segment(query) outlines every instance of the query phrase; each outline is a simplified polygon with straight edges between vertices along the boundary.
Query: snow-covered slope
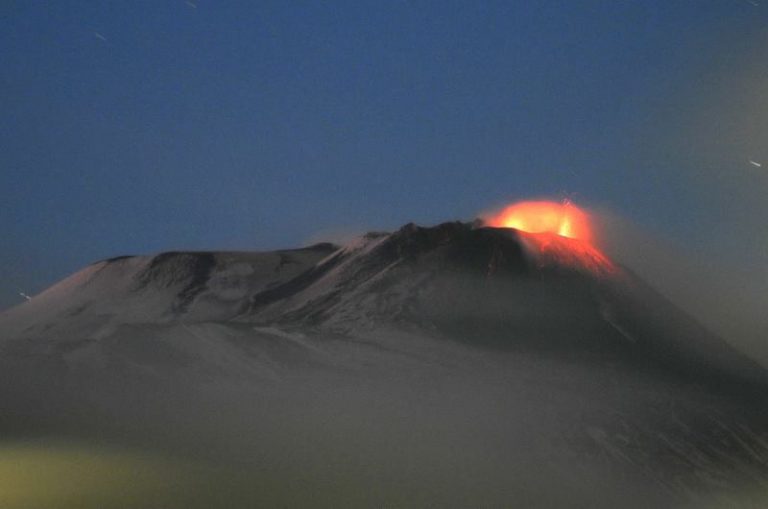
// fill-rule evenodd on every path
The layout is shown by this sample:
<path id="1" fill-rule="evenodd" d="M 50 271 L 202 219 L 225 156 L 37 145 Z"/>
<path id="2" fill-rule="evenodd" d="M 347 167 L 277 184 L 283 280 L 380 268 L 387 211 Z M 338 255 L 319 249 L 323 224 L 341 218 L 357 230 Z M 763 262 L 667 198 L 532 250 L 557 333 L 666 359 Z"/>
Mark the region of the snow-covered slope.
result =
<path id="1" fill-rule="evenodd" d="M 294 461 L 303 473 L 306 464 L 326 465 L 314 474 L 326 480 L 329 470 L 367 472 L 361 480 L 349 473 L 342 488 L 377 493 L 384 478 L 393 483 L 392 494 L 415 489 L 410 505 L 463 506 L 485 500 L 489 506 L 508 506 L 525 493 L 528 506 L 617 505 L 626 489 L 639 489 L 638 507 L 657 506 L 764 487 L 768 481 L 768 419 L 765 370 L 710 333 L 637 278 L 590 247 L 563 238 L 460 223 L 446 223 L 429 229 L 410 224 L 391 234 L 369 234 L 343 247 L 322 244 L 304 249 L 266 253 L 167 253 L 151 257 L 128 257 L 95 263 L 0 317 L 0 431 L 10 434 L 61 434 L 162 447 L 224 451 L 239 461 L 266 461 L 265 470 Z M 440 460 L 465 471 L 464 477 L 433 468 Z M 370 505 L 407 505 L 382 495 Z M 442 495 L 422 493 L 428 484 L 442 486 Z M 548 482 L 564 492 L 554 498 Z"/>
<path id="2" fill-rule="evenodd" d="M 768 381 L 762 368 L 710 333 L 624 268 L 618 267 L 592 247 L 567 238 L 545 234 L 530 234 L 509 229 L 483 228 L 461 223 L 447 223 L 429 229 L 410 224 L 390 235 L 370 235 L 338 251 L 298 277 L 253 295 L 236 320 L 245 322 L 278 323 L 286 327 L 311 327 L 343 333 L 352 333 L 395 325 L 409 330 L 418 329 L 475 344 L 558 352 L 570 356 L 592 355 L 611 356 L 657 368 L 714 380 L 726 371 L 728 376 L 751 380 L 759 385 Z"/>
<path id="3" fill-rule="evenodd" d="M 115 258 L 95 263 L 54 285 L 29 301 L 0 315 L 0 329 L 5 337 L 22 337 L 55 336 L 62 340 L 72 337 L 99 337 L 124 324 L 191 322 L 207 320 L 226 320 L 235 315 L 250 296 L 286 282 L 309 269 L 338 248 L 330 244 L 319 244 L 304 249 L 264 252 L 171 252 L 150 256 L 131 256 Z"/>

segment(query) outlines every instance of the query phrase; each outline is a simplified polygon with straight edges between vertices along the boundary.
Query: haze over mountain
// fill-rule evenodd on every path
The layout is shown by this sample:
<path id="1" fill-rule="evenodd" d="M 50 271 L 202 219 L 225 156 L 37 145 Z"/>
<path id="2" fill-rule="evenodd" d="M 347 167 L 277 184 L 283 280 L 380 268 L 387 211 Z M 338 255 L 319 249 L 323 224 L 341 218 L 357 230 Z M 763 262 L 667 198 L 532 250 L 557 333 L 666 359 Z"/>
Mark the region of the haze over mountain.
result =
<path id="1" fill-rule="evenodd" d="M 558 235 L 456 222 L 426 228 L 410 224 L 393 233 L 370 233 L 344 246 L 325 244 L 274 252 L 176 252 L 115 258 L 93 264 L 0 316 L 0 426 L 8 439 L 59 440 L 151 451 L 240 472 L 226 485 L 217 474 L 202 482 L 208 493 L 229 493 L 233 505 L 398 506 L 667 507 L 760 503 L 768 480 L 768 414 L 763 403 L 768 377 L 762 367 L 704 328 L 640 280 L 585 241 Z M 214 505 L 213 499 L 178 496 L 167 503 L 181 507 Z M 120 507 L 119 498 L 107 498 L 103 505 Z"/>
<path id="2" fill-rule="evenodd" d="M 487 2 L 204 2 L 45 2 L 5 0 L 0 10 L 0 317 L 0 509 L 283 507 L 767 507 L 765 395 L 768 360 L 768 199 L 768 3 L 757 0 Z"/>

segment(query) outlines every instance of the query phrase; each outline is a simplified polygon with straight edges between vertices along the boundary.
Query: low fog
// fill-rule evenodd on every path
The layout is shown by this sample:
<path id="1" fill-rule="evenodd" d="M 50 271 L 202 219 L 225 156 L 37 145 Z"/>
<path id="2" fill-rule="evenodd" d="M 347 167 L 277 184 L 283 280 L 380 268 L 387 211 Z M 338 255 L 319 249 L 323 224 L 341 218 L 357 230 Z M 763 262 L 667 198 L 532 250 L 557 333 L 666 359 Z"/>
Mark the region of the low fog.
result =
<path id="1" fill-rule="evenodd" d="M 737 241 L 717 243 L 713 246 L 709 238 L 697 243 L 682 243 L 669 237 L 651 233 L 633 222 L 605 211 L 594 214 L 607 253 L 640 276 L 711 330 L 764 365 L 768 365 L 768 306 L 766 299 L 768 292 L 768 258 L 763 262 L 763 244 L 747 235 Z M 748 229 L 757 236 L 760 229 L 752 224 Z M 713 232 L 724 226 L 712 225 Z"/>
<path id="2" fill-rule="evenodd" d="M 51 387 L 51 366 L 41 363 L 2 361 L 3 456 L 0 501 L 7 507 L 22 507 L 34 500 L 64 508 L 90 506 L 114 508 L 161 504 L 165 507 L 250 507 L 257 505 L 332 507 L 390 506 L 493 507 L 699 507 L 723 497 L 723 503 L 756 496 L 733 485 L 727 496 L 699 487 L 687 494 L 680 487 L 682 471 L 658 467 L 652 439 L 642 430 L 650 417 L 666 423 L 662 428 L 670 441 L 685 450 L 696 442 L 691 430 L 670 420 L 667 409 L 675 405 L 680 419 L 706 414 L 707 397 L 693 390 L 670 396 L 664 384 L 632 374 L 604 373 L 600 368 L 551 357 L 473 348 L 390 332 L 378 341 L 316 337 L 307 339 L 317 347 L 313 353 L 282 351 L 283 365 L 268 366 L 257 354 L 239 367 L 193 357 L 196 346 L 182 343 L 148 346 L 121 359 L 142 362 L 126 369 L 117 364 L 109 372 L 77 367 Z M 617 435 L 648 454 L 625 459 L 614 443 Z M 731 479 L 733 466 L 724 465 L 713 471 Z M 24 464 L 40 473 L 35 479 L 25 473 Z M 201 333 L 206 327 L 190 326 L 191 331 Z"/>

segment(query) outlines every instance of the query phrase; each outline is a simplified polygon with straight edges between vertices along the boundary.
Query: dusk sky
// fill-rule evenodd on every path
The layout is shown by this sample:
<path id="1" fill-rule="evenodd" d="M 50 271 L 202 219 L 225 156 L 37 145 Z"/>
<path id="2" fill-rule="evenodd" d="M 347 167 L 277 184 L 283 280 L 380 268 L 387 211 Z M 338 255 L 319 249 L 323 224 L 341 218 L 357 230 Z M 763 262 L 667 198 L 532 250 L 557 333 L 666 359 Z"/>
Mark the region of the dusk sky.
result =
<path id="1" fill-rule="evenodd" d="M 426 225 L 454 219 L 470 220 L 489 207 L 531 197 L 569 198 L 580 204 L 609 212 L 701 256 L 748 268 L 752 282 L 768 284 L 768 3 L 761 0 L 424 2 L 413 0 L 386 2 L 52 1 L 0 0 L 0 309 L 21 302 L 20 292 L 34 293 L 90 263 L 111 256 L 185 249 L 267 249 L 296 246 L 346 233 L 397 228 L 410 220 Z"/>

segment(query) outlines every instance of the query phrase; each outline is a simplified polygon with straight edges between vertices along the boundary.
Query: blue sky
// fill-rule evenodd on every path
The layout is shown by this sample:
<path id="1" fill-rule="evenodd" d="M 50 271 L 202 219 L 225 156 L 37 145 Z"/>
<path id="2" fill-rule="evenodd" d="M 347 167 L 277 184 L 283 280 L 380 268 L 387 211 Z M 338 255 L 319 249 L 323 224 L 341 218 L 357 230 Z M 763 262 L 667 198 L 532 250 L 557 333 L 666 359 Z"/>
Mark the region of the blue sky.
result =
<path id="1" fill-rule="evenodd" d="M 766 258 L 766 175 L 748 161 L 767 159 L 768 6 L 744 0 L 424 2 L 232 2 L 216 1 L 46 2 L 2 0 L 0 10 L 0 308 L 19 301 L 18 291 L 34 292 L 93 261 L 111 256 L 177 249 L 264 249 L 301 245 L 322 232 L 391 229 L 411 220 L 426 224 L 473 217 L 486 208 L 529 196 L 571 197 L 575 202 L 607 209 L 652 232 L 676 239 L 694 250 L 760 265 Z"/>

